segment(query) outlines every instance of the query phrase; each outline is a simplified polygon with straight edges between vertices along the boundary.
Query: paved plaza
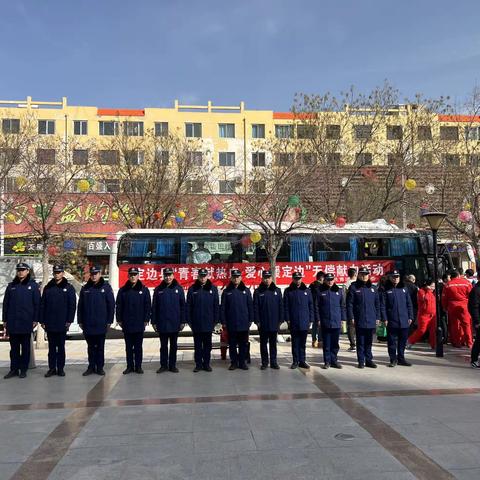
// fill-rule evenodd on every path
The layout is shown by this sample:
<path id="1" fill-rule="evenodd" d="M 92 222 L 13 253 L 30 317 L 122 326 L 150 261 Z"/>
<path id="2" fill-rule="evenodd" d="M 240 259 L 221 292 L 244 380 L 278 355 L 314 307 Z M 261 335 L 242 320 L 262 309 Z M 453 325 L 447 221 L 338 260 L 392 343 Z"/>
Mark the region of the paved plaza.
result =
<path id="1" fill-rule="evenodd" d="M 344 479 L 476 479 L 480 477 L 480 372 L 469 367 L 467 350 L 447 349 L 445 359 L 437 359 L 427 346 L 407 353 L 414 367 L 387 368 L 386 345 L 376 344 L 374 350 L 380 368 L 357 370 L 355 353 L 346 352 L 347 344 L 343 339 L 340 357 L 344 370 L 321 370 L 321 349 L 308 349 L 308 359 L 312 365 L 311 371 L 290 370 L 289 343 L 279 345 L 280 370 L 259 371 L 258 343 L 252 338 L 252 363 L 249 371 L 227 371 L 228 363 L 220 359 L 219 350 L 215 350 L 212 372 L 193 373 L 192 351 L 186 344 L 180 353 L 179 374 L 167 372 L 158 376 L 158 338 L 145 340 L 145 375 L 123 375 L 123 340 L 107 340 L 107 376 L 84 376 L 86 348 L 83 341 L 68 341 L 66 377 L 44 379 L 46 351 L 36 352 L 37 368 L 30 371 L 26 379 L 0 380 L 0 479 L 53 479 L 58 480 L 149 479 Z M 8 343 L 0 343 L 0 368 L 2 376 L 8 371 Z"/>

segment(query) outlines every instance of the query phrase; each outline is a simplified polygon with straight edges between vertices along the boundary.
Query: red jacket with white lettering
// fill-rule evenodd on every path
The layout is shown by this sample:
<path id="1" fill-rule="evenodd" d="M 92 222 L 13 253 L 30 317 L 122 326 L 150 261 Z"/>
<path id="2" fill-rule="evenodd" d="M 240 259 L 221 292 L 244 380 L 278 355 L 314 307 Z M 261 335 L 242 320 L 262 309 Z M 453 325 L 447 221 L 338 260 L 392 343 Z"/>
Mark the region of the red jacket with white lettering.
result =
<path id="1" fill-rule="evenodd" d="M 442 307 L 446 310 L 449 303 L 462 303 L 466 305 L 468 304 L 469 295 L 472 288 L 472 284 L 466 279 L 462 277 L 458 277 L 450 280 L 444 287 L 442 293 Z"/>

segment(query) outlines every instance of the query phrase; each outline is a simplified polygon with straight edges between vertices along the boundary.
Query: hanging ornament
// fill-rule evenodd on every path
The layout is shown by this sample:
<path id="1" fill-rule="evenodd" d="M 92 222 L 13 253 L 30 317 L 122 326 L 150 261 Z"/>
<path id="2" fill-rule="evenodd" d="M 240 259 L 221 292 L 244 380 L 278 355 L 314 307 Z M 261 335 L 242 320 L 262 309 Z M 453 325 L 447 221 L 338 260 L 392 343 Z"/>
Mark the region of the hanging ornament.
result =
<path id="1" fill-rule="evenodd" d="M 15 179 L 16 186 L 19 188 L 21 188 L 25 186 L 27 182 L 27 179 L 25 177 L 21 176 Z"/>
<path id="2" fill-rule="evenodd" d="M 470 223 L 473 217 L 471 212 L 466 210 L 464 210 L 460 212 L 458 216 L 459 221 L 463 223 Z"/>
<path id="3" fill-rule="evenodd" d="M 435 191 L 435 186 L 432 184 L 427 184 L 425 187 L 425 192 L 430 195 L 434 193 Z"/>
<path id="4" fill-rule="evenodd" d="M 338 217 L 335 222 L 335 226 L 338 228 L 342 228 L 345 227 L 346 223 L 347 223 L 345 218 L 343 217 Z"/>
<path id="5" fill-rule="evenodd" d="M 141 225 L 143 222 L 143 220 L 141 216 L 136 216 L 135 218 L 135 222 L 137 225 Z"/>
<path id="6" fill-rule="evenodd" d="M 58 248 L 56 246 L 52 245 L 47 248 L 47 249 L 48 254 L 51 256 L 56 256 L 58 253 Z"/>
<path id="7" fill-rule="evenodd" d="M 88 180 L 84 179 L 82 179 L 77 182 L 77 186 L 78 190 L 82 193 L 88 192 L 90 188 L 90 184 Z"/>
<path id="8" fill-rule="evenodd" d="M 393 218 L 389 220 L 389 223 L 393 225 L 397 224 L 396 223 L 396 219 L 394 218 Z"/>
<path id="9" fill-rule="evenodd" d="M 349 181 L 347 177 L 342 177 L 340 181 L 340 183 L 341 187 L 346 187 Z"/>
<path id="10" fill-rule="evenodd" d="M 71 250 L 73 250 L 75 248 L 75 244 L 73 240 L 69 239 L 63 242 L 63 248 L 68 251 Z"/>
<path id="11" fill-rule="evenodd" d="M 168 229 L 174 228 L 174 225 L 172 221 L 173 220 L 169 220 L 165 222 L 164 227 Z"/>
<path id="12" fill-rule="evenodd" d="M 464 206 L 464 210 L 466 210 L 470 211 L 472 207 L 471 203 L 467 202 L 466 202 Z"/>
<path id="13" fill-rule="evenodd" d="M 215 210 L 212 215 L 213 220 L 217 222 L 219 222 L 223 220 L 224 219 L 224 215 L 222 211 L 218 210 Z"/>
<path id="14" fill-rule="evenodd" d="M 175 221 L 178 223 L 182 223 L 184 221 L 184 217 L 180 217 L 178 214 L 175 218 Z"/>
<path id="15" fill-rule="evenodd" d="M 297 207 L 300 203 L 300 199 L 298 195 L 290 195 L 288 199 L 288 206 L 291 207 Z"/>
<path id="16" fill-rule="evenodd" d="M 76 260 L 72 259 L 70 262 L 70 264 L 75 265 L 76 264 Z"/>
<path id="17" fill-rule="evenodd" d="M 117 211 L 113 211 L 111 215 L 112 220 L 117 221 L 119 218 L 119 212 Z"/>
<path id="18" fill-rule="evenodd" d="M 179 211 L 177 215 L 177 216 L 183 218 L 181 219 L 185 219 L 186 215 L 187 214 L 183 211 Z"/>
<path id="19" fill-rule="evenodd" d="M 252 243 L 258 243 L 261 239 L 262 237 L 260 232 L 252 232 L 250 235 L 250 239 Z"/>
<path id="20" fill-rule="evenodd" d="M 407 179 L 404 184 L 406 190 L 413 190 L 415 189 L 417 185 L 415 180 L 413 179 Z"/>
<path id="21" fill-rule="evenodd" d="M 95 185 L 95 181 L 94 178 L 90 177 L 89 177 L 86 179 L 89 184 L 90 188 L 91 188 Z"/>
<path id="22" fill-rule="evenodd" d="M 413 223 L 409 223 L 408 225 L 407 223 L 407 228 L 410 229 L 415 229 L 416 227 L 417 226 Z"/>

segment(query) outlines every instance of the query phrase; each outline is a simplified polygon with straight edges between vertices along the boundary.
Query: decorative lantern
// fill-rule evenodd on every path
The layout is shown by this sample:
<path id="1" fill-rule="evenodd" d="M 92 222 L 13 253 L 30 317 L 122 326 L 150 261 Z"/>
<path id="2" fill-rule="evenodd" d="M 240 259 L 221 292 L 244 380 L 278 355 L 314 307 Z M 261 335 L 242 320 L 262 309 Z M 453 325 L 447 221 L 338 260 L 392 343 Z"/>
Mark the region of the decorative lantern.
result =
<path id="1" fill-rule="evenodd" d="M 172 221 L 173 220 L 169 220 L 165 222 L 164 227 L 168 229 L 170 229 L 174 227 L 174 225 Z"/>
<path id="2" fill-rule="evenodd" d="M 63 248 L 66 250 L 73 250 L 75 248 L 75 244 L 73 240 L 69 239 L 70 240 L 65 240 L 63 244 Z"/>
<path id="3" fill-rule="evenodd" d="M 27 179 L 25 177 L 21 176 L 16 178 L 15 182 L 18 188 L 21 188 L 25 186 L 27 182 Z"/>
<path id="4" fill-rule="evenodd" d="M 90 187 L 90 183 L 89 181 L 85 179 L 82 179 L 77 182 L 77 186 L 78 190 L 82 193 L 85 193 L 89 191 Z"/>
<path id="5" fill-rule="evenodd" d="M 416 227 L 417 226 L 413 223 L 409 223 L 408 225 L 407 223 L 407 228 L 410 229 L 415 229 Z"/>
<path id="6" fill-rule="evenodd" d="M 175 221 L 178 223 L 182 223 L 184 221 L 184 217 L 182 217 L 178 215 L 175 217 Z"/>
<path id="7" fill-rule="evenodd" d="M 290 195 L 288 199 L 288 206 L 291 207 L 297 207 L 300 203 L 300 199 L 298 195 Z"/>
<path id="8" fill-rule="evenodd" d="M 177 215 L 177 216 L 183 218 L 181 219 L 185 219 L 186 215 L 187 214 L 183 211 L 179 211 Z"/>
<path id="9" fill-rule="evenodd" d="M 463 223 L 470 223 L 473 217 L 471 212 L 467 210 L 464 210 L 460 212 L 458 216 L 459 221 Z"/>
<path id="10" fill-rule="evenodd" d="M 141 216 L 136 216 L 135 218 L 135 222 L 137 225 L 141 225 L 143 222 L 143 220 Z"/>
<path id="11" fill-rule="evenodd" d="M 256 243 L 260 242 L 260 241 L 262 237 L 260 232 L 255 231 L 250 234 L 250 238 L 251 242 L 255 244 Z"/>
<path id="12" fill-rule="evenodd" d="M 338 217 L 335 222 L 335 226 L 339 228 L 341 228 L 345 227 L 346 223 L 347 223 L 345 218 L 343 217 Z"/>
<path id="13" fill-rule="evenodd" d="M 47 249 L 48 254 L 51 256 L 56 256 L 58 253 L 58 248 L 56 246 L 52 245 L 47 248 Z"/>
<path id="14" fill-rule="evenodd" d="M 435 186 L 432 184 L 427 184 L 425 187 L 425 192 L 430 195 L 434 193 L 435 191 Z"/>
<path id="15" fill-rule="evenodd" d="M 162 213 L 160 212 L 156 212 L 154 213 L 154 217 L 156 220 L 160 220 L 162 217 Z"/>
<path id="16" fill-rule="evenodd" d="M 217 222 L 219 222 L 223 220 L 224 219 L 224 215 L 222 211 L 218 210 L 215 210 L 212 215 L 213 220 Z"/>
<path id="17" fill-rule="evenodd" d="M 417 185 L 415 180 L 413 179 L 407 179 L 404 185 L 406 190 L 413 190 L 415 189 Z"/>

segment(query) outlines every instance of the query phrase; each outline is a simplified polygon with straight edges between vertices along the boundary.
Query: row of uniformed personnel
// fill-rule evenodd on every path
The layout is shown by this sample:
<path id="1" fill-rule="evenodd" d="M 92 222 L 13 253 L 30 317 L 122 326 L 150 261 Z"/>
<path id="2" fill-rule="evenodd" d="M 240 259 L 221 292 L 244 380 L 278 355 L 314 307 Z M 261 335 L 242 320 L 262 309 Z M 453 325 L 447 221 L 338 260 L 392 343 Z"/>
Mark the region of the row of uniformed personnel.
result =
<path id="1" fill-rule="evenodd" d="M 277 333 L 282 322 L 288 323 L 292 339 L 292 367 L 310 368 L 306 361 L 306 337 L 312 323 L 317 317 L 322 328 L 325 369 L 331 367 L 342 368 L 337 359 L 341 322 L 349 318 L 356 326 L 358 368 L 366 366 L 375 368 L 371 351 L 373 332 L 381 317 L 387 323 L 390 367 L 397 363 L 409 365 L 403 358 L 408 326 L 413 315 L 409 296 L 399 283 L 399 272 L 391 272 L 389 285 L 383 293 L 381 302 L 377 289 L 370 283 L 368 268 L 360 267 L 358 280 L 351 285 L 345 298 L 342 288 L 336 285 L 333 274 L 326 274 L 324 283 L 312 292 L 302 281 L 302 273 L 294 272 L 292 276 L 293 281 L 284 293 L 273 283 L 271 272 L 263 271 L 261 284 L 256 289 L 252 298 L 250 291 L 242 281 L 240 270 L 232 269 L 230 282 L 223 292 L 220 305 L 217 287 L 210 282 L 207 269 L 199 269 L 198 278 L 188 290 L 186 302 L 183 289 L 174 278 L 172 268 L 163 269 L 163 281 L 155 288 L 152 303 L 149 290 L 140 282 L 138 268 L 129 268 L 129 279 L 119 291 L 115 302 L 112 288 L 103 280 L 98 267 L 91 267 L 89 280 L 81 289 L 77 315 L 88 346 L 88 367 L 84 375 L 96 374 L 104 375 L 104 346 L 107 329 L 113 320 L 116 303 L 116 316 L 125 338 L 127 365 L 126 374 L 133 372 L 142 373 L 142 349 L 144 328 L 150 321 L 160 338 L 160 367 L 157 374 L 167 370 L 178 372 L 176 361 L 178 333 L 187 322 L 193 331 L 195 350 L 195 372 L 202 370 L 211 371 L 210 356 L 212 345 L 212 333 L 219 320 L 228 333 L 231 365 L 229 369 L 248 369 L 246 362 L 249 329 L 253 321 L 259 327 L 262 367 L 279 368 L 276 356 Z M 6 379 L 15 376 L 25 377 L 29 361 L 31 332 L 39 321 L 46 330 L 49 343 L 49 369 L 45 376 L 64 376 L 66 333 L 75 316 L 76 300 L 74 289 L 64 277 L 63 267 L 57 264 L 53 269 L 54 277 L 45 287 L 41 298 L 38 284 L 31 279 L 28 264 L 19 263 L 15 279 L 7 286 L 4 302 L 3 317 L 11 342 L 11 367 Z"/>

